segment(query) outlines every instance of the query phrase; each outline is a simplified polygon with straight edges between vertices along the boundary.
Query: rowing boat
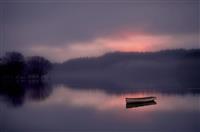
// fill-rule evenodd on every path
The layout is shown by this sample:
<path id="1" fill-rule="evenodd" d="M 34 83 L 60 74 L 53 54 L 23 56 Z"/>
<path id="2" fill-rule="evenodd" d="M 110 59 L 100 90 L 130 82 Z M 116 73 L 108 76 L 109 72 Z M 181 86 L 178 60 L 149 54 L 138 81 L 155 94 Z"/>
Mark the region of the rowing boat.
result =
<path id="1" fill-rule="evenodd" d="M 153 101 L 157 98 L 152 96 L 151 96 L 149 97 L 135 98 L 126 98 L 126 103 L 141 103 L 146 102 Z"/>

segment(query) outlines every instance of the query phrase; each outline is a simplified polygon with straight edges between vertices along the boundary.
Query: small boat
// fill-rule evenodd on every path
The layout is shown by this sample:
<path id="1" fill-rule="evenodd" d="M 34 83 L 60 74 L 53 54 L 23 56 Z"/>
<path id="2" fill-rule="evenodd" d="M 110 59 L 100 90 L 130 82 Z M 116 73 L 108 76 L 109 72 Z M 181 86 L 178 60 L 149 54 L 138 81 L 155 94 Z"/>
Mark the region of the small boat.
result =
<path id="1" fill-rule="evenodd" d="M 151 96 L 149 97 L 135 98 L 126 98 L 126 103 L 137 103 L 150 102 L 155 100 L 157 98 L 152 96 Z"/>

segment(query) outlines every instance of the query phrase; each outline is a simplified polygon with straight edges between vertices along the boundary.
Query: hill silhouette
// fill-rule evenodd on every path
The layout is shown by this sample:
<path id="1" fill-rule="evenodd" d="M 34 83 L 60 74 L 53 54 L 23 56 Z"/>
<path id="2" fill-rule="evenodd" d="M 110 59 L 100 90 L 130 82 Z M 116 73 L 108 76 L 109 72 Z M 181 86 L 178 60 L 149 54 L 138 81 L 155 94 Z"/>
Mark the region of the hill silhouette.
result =
<path id="1" fill-rule="evenodd" d="M 119 91 L 123 90 L 150 89 L 171 90 L 174 89 L 196 89 L 200 88 L 200 49 L 192 49 L 188 50 L 182 49 L 178 49 L 174 50 L 166 50 L 155 52 L 118 52 L 108 53 L 102 56 L 98 57 L 90 57 L 74 59 L 65 62 L 60 64 L 55 64 L 51 75 L 54 75 L 54 80 L 57 82 L 64 82 L 68 85 L 72 87 L 85 88 L 94 88 L 101 87 L 107 90 L 113 91 L 112 90 Z"/>

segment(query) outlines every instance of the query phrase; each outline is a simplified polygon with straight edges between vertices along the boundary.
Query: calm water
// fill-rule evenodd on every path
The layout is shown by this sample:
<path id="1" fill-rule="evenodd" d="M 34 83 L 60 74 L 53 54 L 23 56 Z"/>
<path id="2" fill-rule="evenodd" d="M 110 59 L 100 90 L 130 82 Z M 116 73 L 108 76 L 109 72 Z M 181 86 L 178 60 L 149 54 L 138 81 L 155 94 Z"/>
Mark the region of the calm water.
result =
<path id="1" fill-rule="evenodd" d="M 169 94 L 157 92 L 146 92 L 120 93 L 116 94 L 107 92 L 97 88 L 89 89 L 76 89 L 68 87 L 64 85 L 57 85 L 47 89 L 38 88 L 36 92 L 30 87 L 28 91 L 22 89 L 22 93 L 17 94 L 6 92 L 0 96 L 1 98 L 0 125 L 1 131 L 65 131 L 69 130 L 84 131 L 134 131 L 155 131 L 159 132 L 166 131 L 174 131 L 181 132 L 185 131 L 190 132 L 195 132 L 200 131 L 200 94 L 185 93 L 183 94 L 174 93 Z M 156 104 L 149 105 L 135 108 L 126 109 L 125 97 L 142 97 L 145 96 L 157 96 Z"/>

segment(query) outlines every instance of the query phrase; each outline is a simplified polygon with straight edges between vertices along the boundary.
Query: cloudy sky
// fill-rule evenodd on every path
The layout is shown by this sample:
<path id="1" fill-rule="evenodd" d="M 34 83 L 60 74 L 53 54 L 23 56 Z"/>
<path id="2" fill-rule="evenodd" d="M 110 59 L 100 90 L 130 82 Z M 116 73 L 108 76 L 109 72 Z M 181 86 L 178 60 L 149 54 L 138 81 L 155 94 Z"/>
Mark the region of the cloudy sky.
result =
<path id="1" fill-rule="evenodd" d="M 31 55 L 40 55 L 46 57 L 52 61 L 59 62 L 73 58 L 87 56 L 98 56 L 110 51 L 155 51 L 164 49 L 185 48 L 200 48 L 199 41 L 199 16 L 200 6 L 198 0 L 120 0 L 109 0 L 105 1 L 95 0 L 76 0 L 72 1 L 62 0 L 34 0 L 7 0 L 3 2 L 3 0 L 0 3 L 0 17 L 1 43 L 0 41 L 1 54 L 7 51 L 18 51 L 28 56 Z"/>

